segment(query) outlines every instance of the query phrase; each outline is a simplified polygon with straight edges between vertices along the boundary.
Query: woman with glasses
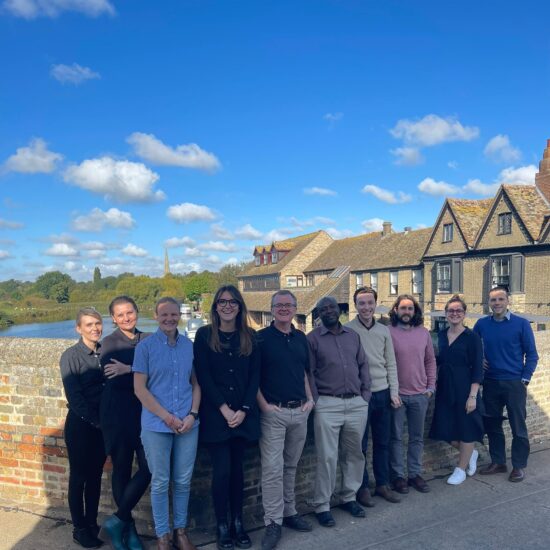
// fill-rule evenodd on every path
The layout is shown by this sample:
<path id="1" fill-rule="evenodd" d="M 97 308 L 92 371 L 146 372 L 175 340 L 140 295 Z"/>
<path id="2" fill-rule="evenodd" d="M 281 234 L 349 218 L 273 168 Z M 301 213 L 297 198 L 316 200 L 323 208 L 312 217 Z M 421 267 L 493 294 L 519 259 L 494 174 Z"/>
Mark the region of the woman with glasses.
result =
<path id="1" fill-rule="evenodd" d="M 483 428 L 482 417 L 479 407 L 478 390 L 483 378 L 483 358 L 481 338 L 463 324 L 467 306 L 463 299 L 458 295 L 454 295 L 445 306 L 446 319 L 449 326 L 446 330 L 439 332 L 438 381 L 435 403 L 435 409 L 429 436 L 432 439 L 445 441 L 459 450 L 459 462 L 453 473 L 447 480 L 447 484 L 460 485 L 468 476 L 473 476 L 476 472 L 478 453 L 474 448 L 476 441 L 483 442 Z"/>
<path id="2" fill-rule="evenodd" d="M 115 550 L 143 550 L 131 513 L 147 489 L 151 478 L 140 437 L 142 405 L 135 395 L 132 368 L 136 346 L 151 334 L 139 331 L 136 326 L 138 319 L 138 307 L 134 300 L 127 296 L 118 296 L 109 304 L 109 312 L 116 329 L 102 340 L 101 361 L 105 378 L 105 388 L 101 399 L 100 416 L 106 452 L 110 455 L 113 467 L 112 474 L 112 492 L 118 510 L 106 519 L 102 526 L 101 537 L 107 539 Z M 132 477 L 132 470 L 135 455 L 138 467 Z"/>
<path id="3" fill-rule="evenodd" d="M 197 332 L 194 344 L 194 356 L 196 373 L 203 394 L 200 409 L 200 440 L 209 448 L 212 464 L 212 494 L 217 523 L 217 545 L 220 550 L 231 550 L 235 545 L 239 548 L 250 548 L 251 541 L 243 526 L 242 518 L 243 496 L 243 460 L 246 444 L 260 437 L 259 413 L 256 403 L 260 373 L 259 354 L 254 331 L 248 327 L 246 306 L 238 289 L 230 284 L 217 289 L 211 309 L 211 324 L 200 328 Z M 228 526 L 228 511 L 232 520 Z"/>

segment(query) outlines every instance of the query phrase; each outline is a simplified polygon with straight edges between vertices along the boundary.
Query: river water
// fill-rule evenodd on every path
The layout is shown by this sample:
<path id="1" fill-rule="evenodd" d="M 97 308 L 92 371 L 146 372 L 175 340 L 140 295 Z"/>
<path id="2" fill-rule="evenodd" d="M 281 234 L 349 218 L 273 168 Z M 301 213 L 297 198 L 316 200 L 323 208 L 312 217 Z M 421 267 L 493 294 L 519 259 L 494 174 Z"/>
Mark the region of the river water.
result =
<path id="1" fill-rule="evenodd" d="M 0 337 L 40 338 L 65 339 L 78 339 L 78 335 L 75 329 L 75 320 L 67 320 L 67 321 L 44 323 L 38 323 L 14 325 L 5 329 L 0 329 Z M 139 319 L 138 328 L 145 332 L 151 332 L 156 331 L 158 325 L 154 319 Z M 103 317 L 103 336 L 110 334 L 115 328 L 110 317 Z M 180 323 L 180 330 L 183 331 L 183 323 Z"/>

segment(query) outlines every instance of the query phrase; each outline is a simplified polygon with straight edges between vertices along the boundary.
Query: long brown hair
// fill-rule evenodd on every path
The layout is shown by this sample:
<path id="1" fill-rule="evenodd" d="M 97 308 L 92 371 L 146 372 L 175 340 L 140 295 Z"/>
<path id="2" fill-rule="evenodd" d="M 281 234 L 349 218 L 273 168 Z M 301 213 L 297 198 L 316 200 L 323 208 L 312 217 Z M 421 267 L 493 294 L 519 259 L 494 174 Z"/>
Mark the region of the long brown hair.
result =
<path id="1" fill-rule="evenodd" d="M 230 293 L 233 299 L 239 301 L 239 311 L 235 320 L 240 340 L 240 345 L 239 354 L 246 357 L 252 353 L 253 343 L 253 333 L 248 324 L 248 312 L 243 298 L 239 290 L 234 285 L 224 285 L 218 289 L 214 297 L 211 307 L 210 315 L 211 321 L 211 329 L 208 342 L 211 349 L 218 353 L 222 351 L 222 347 L 219 336 L 220 319 L 217 310 L 217 303 L 221 295 L 225 292 Z"/>
<path id="2" fill-rule="evenodd" d="M 417 300 L 411 295 L 406 294 L 402 294 L 397 298 L 392 307 L 390 311 L 390 321 L 393 326 L 397 326 L 399 321 L 397 313 L 397 309 L 403 300 L 408 300 L 412 302 L 414 306 L 414 314 L 411 320 L 410 324 L 414 327 L 419 326 L 423 324 L 423 317 L 422 310 Z"/>

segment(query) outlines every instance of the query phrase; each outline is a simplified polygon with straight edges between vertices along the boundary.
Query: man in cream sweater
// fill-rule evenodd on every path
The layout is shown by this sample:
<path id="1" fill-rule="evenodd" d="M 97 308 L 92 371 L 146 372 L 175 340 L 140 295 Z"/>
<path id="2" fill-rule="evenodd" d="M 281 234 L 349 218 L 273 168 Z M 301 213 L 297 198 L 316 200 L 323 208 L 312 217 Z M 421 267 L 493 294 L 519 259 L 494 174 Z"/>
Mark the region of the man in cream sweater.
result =
<path id="1" fill-rule="evenodd" d="M 368 421 L 362 441 L 362 448 L 365 455 L 367 450 L 369 426 L 372 433 L 373 455 L 373 469 L 376 485 L 375 494 L 392 503 L 400 503 L 400 499 L 389 487 L 389 453 L 391 429 L 391 408 L 401 406 L 399 392 L 396 362 L 392 340 L 388 327 L 376 321 L 374 317 L 377 301 L 377 292 L 369 287 L 359 287 L 354 294 L 354 301 L 358 315 L 346 325 L 358 333 L 368 361 L 372 395 L 369 406 Z M 370 507 L 374 506 L 369 489 L 369 480 L 367 468 L 365 467 L 362 484 L 356 499 L 365 506 Z"/>

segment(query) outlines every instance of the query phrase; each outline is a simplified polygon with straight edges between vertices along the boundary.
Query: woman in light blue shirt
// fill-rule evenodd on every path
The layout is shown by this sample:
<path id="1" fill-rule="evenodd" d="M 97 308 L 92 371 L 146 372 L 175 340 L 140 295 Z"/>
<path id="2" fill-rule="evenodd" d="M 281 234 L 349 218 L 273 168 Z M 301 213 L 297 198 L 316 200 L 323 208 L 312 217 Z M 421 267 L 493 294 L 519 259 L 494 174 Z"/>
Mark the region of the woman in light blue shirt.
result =
<path id="1" fill-rule="evenodd" d="M 137 346 L 133 365 L 135 393 L 143 405 L 141 437 L 152 476 L 151 489 L 151 502 L 156 534 L 158 538 L 158 550 L 170 550 L 169 503 L 169 485 L 173 483 L 174 546 L 181 550 L 195 550 L 186 533 L 187 516 L 191 479 L 196 455 L 198 436 L 198 411 L 201 393 L 192 368 L 193 358 L 193 346 L 190 340 L 179 333 L 177 329 L 180 318 L 179 304 L 173 297 L 160 298 L 155 307 L 155 317 L 159 325 L 158 331 Z"/>

